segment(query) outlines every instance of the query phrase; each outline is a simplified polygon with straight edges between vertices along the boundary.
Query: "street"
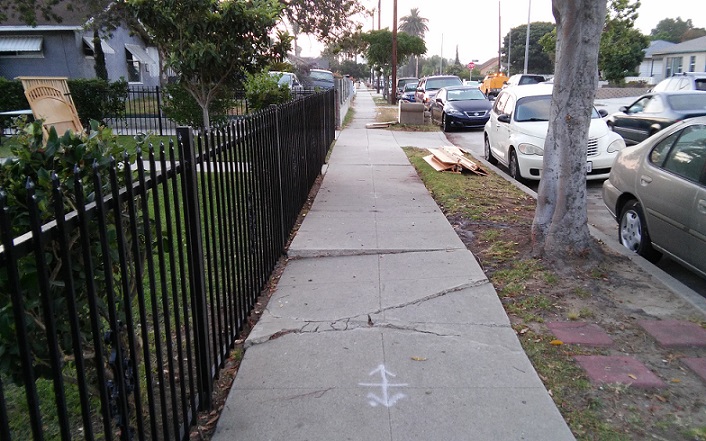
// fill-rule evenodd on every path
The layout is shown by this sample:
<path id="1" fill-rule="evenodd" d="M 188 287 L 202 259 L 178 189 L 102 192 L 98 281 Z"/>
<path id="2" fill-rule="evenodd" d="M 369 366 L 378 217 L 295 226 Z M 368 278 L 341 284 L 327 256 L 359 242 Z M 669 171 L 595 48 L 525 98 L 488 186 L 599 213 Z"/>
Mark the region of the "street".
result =
<path id="1" fill-rule="evenodd" d="M 599 231 L 607 236 L 611 247 L 620 246 L 618 239 L 618 228 L 617 223 L 612 217 L 602 201 L 602 180 L 587 182 L 587 207 L 589 224 L 593 226 Z M 706 280 L 698 276 L 667 257 L 662 257 L 656 266 L 702 296 L 706 298 Z M 483 130 L 466 130 L 452 132 L 446 134 L 447 139 L 452 143 L 477 159 L 483 158 Z M 507 169 L 502 166 L 496 168 L 484 162 L 484 167 L 492 168 L 510 180 Z M 527 187 L 531 190 L 535 197 L 539 182 L 529 181 Z"/>

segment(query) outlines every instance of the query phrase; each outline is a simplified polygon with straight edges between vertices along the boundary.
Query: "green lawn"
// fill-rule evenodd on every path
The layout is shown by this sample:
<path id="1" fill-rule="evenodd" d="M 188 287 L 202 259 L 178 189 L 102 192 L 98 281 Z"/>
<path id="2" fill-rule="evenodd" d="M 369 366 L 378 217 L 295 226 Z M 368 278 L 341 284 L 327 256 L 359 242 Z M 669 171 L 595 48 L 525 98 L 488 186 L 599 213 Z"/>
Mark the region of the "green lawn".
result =
<path id="1" fill-rule="evenodd" d="M 12 150 L 20 147 L 16 137 L 4 137 L 0 138 L 0 158 L 5 158 L 13 156 Z M 126 150 L 130 153 L 134 153 L 136 148 L 136 141 L 134 137 L 129 135 L 122 135 L 117 136 L 119 144 L 125 147 Z M 170 136 L 161 136 L 149 135 L 149 142 L 152 142 L 157 149 L 160 142 L 164 142 L 167 147 L 170 139 Z"/>

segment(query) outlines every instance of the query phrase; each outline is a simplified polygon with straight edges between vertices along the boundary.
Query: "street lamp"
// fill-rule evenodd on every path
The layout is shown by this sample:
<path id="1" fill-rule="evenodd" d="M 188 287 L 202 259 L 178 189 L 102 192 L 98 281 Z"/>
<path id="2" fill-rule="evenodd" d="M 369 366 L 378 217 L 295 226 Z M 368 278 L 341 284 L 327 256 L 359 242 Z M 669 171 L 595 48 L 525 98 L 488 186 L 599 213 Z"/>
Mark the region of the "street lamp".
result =
<path id="1" fill-rule="evenodd" d="M 524 74 L 527 74 L 528 68 L 528 60 L 529 48 L 530 30 L 530 26 L 531 4 L 531 0 L 529 0 L 528 11 L 528 17 L 526 35 L 525 57 L 524 60 Z"/>

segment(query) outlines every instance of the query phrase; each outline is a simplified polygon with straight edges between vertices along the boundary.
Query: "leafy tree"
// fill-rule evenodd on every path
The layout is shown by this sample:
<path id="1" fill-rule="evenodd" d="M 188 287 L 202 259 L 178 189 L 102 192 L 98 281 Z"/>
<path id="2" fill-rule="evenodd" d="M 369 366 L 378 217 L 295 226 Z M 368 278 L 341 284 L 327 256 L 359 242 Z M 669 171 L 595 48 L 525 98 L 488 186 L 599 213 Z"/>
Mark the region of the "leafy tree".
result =
<path id="1" fill-rule="evenodd" d="M 32 26 L 37 25 L 37 16 L 43 17 L 46 20 L 60 22 L 61 18 L 54 12 L 54 7 L 64 0 L 11 0 L 0 3 L 0 22 L 4 22 L 9 17 L 16 17 L 25 23 Z"/>
<path id="2" fill-rule="evenodd" d="M 663 40 L 678 43 L 702 36 L 706 34 L 706 29 L 700 28 L 694 28 L 691 18 L 684 21 L 679 17 L 675 19 L 669 18 L 662 19 L 651 32 L 650 37 L 651 40 Z"/>
<path id="3" fill-rule="evenodd" d="M 530 26 L 528 73 L 543 73 L 545 74 L 554 72 L 554 63 L 549 54 L 544 50 L 541 40 L 544 36 L 554 31 L 555 25 L 549 22 L 532 22 Z M 527 25 L 525 24 L 511 29 L 509 33 L 504 37 L 503 42 L 502 51 L 505 61 L 510 50 L 510 62 L 511 64 L 509 74 L 524 72 L 524 66 Z"/>
<path id="4" fill-rule="evenodd" d="M 634 24 L 640 3 L 628 4 L 628 0 L 610 0 L 600 44 L 599 61 L 599 69 L 605 79 L 613 83 L 620 83 L 624 82 L 624 77 L 634 72 L 644 58 L 644 50 L 649 44 L 648 39 L 638 30 L 634 28 Z M 552 58 L 556 57 L 555 53 L 556 41 L 556 30 L 541 38 L 540 43 L 544 51 Z"/>
<path id="5" fill-rule="evenodd" d="M 180 85 L 191 94 L 202 109 L 203 127 L 210 127 L 209 109 L 212 103 L 226 87 L 242 82 L 246 74 L 260 72 L 272 61 L 282 61 L 291 43 L 287 34 L 279 33 L 279 42 L 273 42 L 269 34 L 277 23 L 282 5 L 275 0 L 173 0 L 156 2 L 151 0 L 126 0 L 131 10 L 147 30 L 165 58 L 165 64 L 177 73 Z"/>
<path id="6" fill-rule="evenodd" d="M 642 61 L 644 57 L 644 49 L 649 46 L 649 39 L 633 26 L 637 17 L 640 1 L 629 5 L 629 0 L 610 0 L 610 7 L 606 18 L 603 32 L 600 42 L 600 49 L 598 65 L 605 79 L 612 83 L 623 83 L 625 77 L 633 73 Z"/>
<path id="7" fill-rule="evenodd" d="M 370 66 L 381 68 L 385 77 L 385 85 L 387 85 L 387 76 L 390 73 L 392 64 L 392 32 L 387 28 L 380 30 L 376 30 L 370 31 L 361 35 L 362 40 L 366 44 L 365 55 Z M 396 61 L 398 65 L 412 55 L 420 55 L 426 53 L 426 47 L 424 42 L 421 38 L 404 33 L 397 34 L 397 59 Z"/>
<path id="8" fill-rule="evenodd" d="M 598 84 L 598 56 L 601 34 L 606 16 L 606 0 L 551 0 L 557 25 L 557 57 L 548 134 L 544 146 L 542 178 L 539 185 L 536 212 L 532 227 L 532 240 L 535 254 L 560 262 L 569 257 L 583 257 L 595 252 L 588 227 L 587 204 L 585 173 L 588 131 L 595 92 Z"/>
<path id="9" fill-rule="evenodd" d="M 357 15 L 364 11 L 364 7 L 356 0 L 272 0 L 279 3 L 283 18 L 290 24 L 294 34 L 302 33 L 314 35 L 320 41 L 327 44 L 359 30 L 361 26 L 354 20 Z"/>
<path id="10" fill-rule="evenodd" d="M 706 29 L 702 28 L 694 28 L 687 30 L 682 36 L 682 41 L 686 41 L 706 36 Z"/>

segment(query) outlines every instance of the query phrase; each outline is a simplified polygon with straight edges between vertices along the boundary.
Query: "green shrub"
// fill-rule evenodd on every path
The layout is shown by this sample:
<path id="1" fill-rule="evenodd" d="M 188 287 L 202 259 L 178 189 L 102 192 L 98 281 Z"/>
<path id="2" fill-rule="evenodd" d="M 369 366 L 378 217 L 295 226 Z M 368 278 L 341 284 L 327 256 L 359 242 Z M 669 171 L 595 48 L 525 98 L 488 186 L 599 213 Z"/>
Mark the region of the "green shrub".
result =
<path id="1" fill-rule="evenodd" d="M 68 81 L 69 89 L 81 121 L 83 125 L 87 127 L 91 119 L 103 123 L 107 117 L 120 117 L 124 115 L 125 111 L 125 105 L 128 95 L 128 83 L 124 80 L 120 80 L 112 83 L 99 79 L 74 79 Z"/>
<path id="2" fill-rule="evenodd" d="M 248 74 L 245 84 L 246 97 L 250 110 L 259 110 L 267 107 L 273 104 L 281 104 L 291 100 L 291 94 L 287 85 L 278 85 L 278 79 L 267 72 L 262 72 L 255 75 Z"/>
<path id="3" fill-rule="evenodd" d="M 203 116 L 202 109 L 190 93 L 184 88 L 178 84 L 170 84 L 164 87 L 165 94 L 164 95 L 163 108 L 164 114 L 178 124 L 201 128 L 203 125 Z M 228 111 L 234 106 L 235 100 L 229 91 L 222 91 L 218 97 L 211 104 L 209 111 L 210 120 L 212 126 L 218 126 L 224 124 L 228 119 Z"/>
<path id="4" fill-rule="evenodd" d="M 61 185 L 62 199 L 66 212 L 73 211 L 77 204 L 74 188 L 74 167 L 78 168 L 87 202 L 95 199 L 95 188 L 91 175 L 93 166 L 104 177 L 102 189 L 105 195 L 109 190 L 107 175 L 113 157 L 120 158 L 123 151 L 111 129 L 101 126 L 95 121 L 91 121 L 89 134 L 75 134 L 67 131 L 61 138 L 53 127 L 47 140 L 44 144 L 41 120 L 17 127 L 19 146 L 13 149 L 14 157 L 4 160 L 0 165 L 0 186 L 7 196 L 7 214 L 11 221 L 13 238 L 29 231 L 29 213 L 27 205 L 27 180 L 32 179 L 42 224 L 53 219 L 52 185 L 51 174 L 55 172 Z M 51 367 L 39 286 L 40 277 L 50 277 L 51 299 L 55 312 L 57 339 L 64 359 L 68 359 L 73 352 L 63 290 L 62 262 L 58 255 L 58 243 L 49 239 L 44 248 L 49 270 L 47 274 L 39 274 L 33 257 L 19 259 L 19 272 L 22 288 L 21 295 L 24 304 L 26 328 L 38 377 L 50 378 Z M 22 371 L 7 272 L 2 268 L 0 275 L 0 370 L 4 376 L 20 381 Z M 83 262 L 77 230 L 70 233 L 71 248 L 70 252 L 82 336 L 91 335 L 86 280 L 87 268 Z M 95 283 L 100 297 L 97 301 L 104 309 L 107 297 L 101 264 L 100 246 L 92 245 L 94 252 Z M 117 251 L 114 220 L 109 228 L 111 254 Z M 98 228 L 90 225 L 88 241 L 92 244 L 98 244 Z M 119 186 L 124 183 L 124 173 L 119 173 Z M 89 342 L 84 340 L 85 350 L 90 351 Z M 106 318 L 106 310 L 98 312 Z M 114 275 L 119 281 L 119 273 Z"/>
<path id="5" fill-rule="evenodd" d="M 5 111 L 21 110 L 30 109 L 29 104 L 24 94 L 23 86 L 19 80 L 10 80 L 0 77 L 0 110 Z M 12 117 L 2 116 L 0 119 L 0 131 L 10 127 L 12 122 Z"/>

